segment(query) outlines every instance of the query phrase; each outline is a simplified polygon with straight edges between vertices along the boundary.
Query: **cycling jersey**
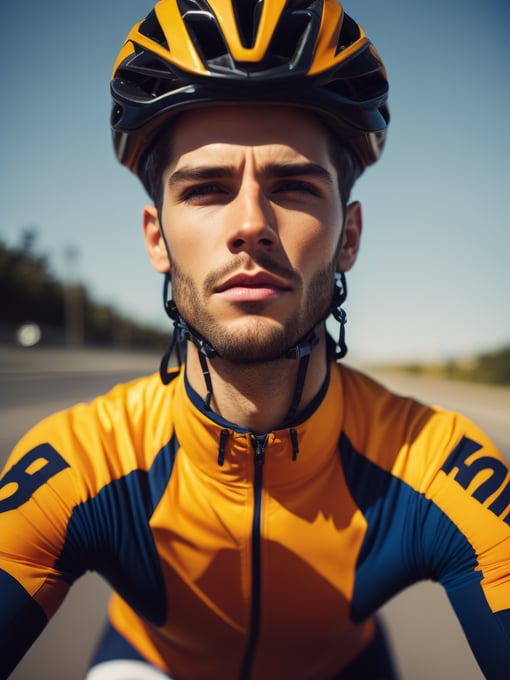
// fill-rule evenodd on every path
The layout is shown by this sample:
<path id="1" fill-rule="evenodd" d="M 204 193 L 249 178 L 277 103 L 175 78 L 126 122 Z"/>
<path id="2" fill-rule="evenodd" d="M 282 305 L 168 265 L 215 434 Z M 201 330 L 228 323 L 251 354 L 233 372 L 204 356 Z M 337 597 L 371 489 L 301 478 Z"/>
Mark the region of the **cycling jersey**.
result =
<path id="1" fill-rule="evenodd" d="M 328 679 L 340 674 L 373 641 L 375 611 L 395 594 L 417 580 L 432 579 L 443 584 L 484 674 L 491 679 L 507 677 L 510 666 L 510 477 L 508 465 L 485 435 L 464 417 L 393 394 L 373 380 L 348 367 L 332 364 L 321 392 L 290 427 L 255 436 L 211 412 L 176 368 L 174 380 L 165 387 L 156 375 L 115 387 L 109 394 L 49 417 L 27 434 L 14 450 L 0 481 L 0 666 L 6 675 L 54 613 L 73 581 L 87 570 L 100 572 L 115 589 L 109 608 L 110 624 L 144 659 L 177 679 L 239 678 Z"/>

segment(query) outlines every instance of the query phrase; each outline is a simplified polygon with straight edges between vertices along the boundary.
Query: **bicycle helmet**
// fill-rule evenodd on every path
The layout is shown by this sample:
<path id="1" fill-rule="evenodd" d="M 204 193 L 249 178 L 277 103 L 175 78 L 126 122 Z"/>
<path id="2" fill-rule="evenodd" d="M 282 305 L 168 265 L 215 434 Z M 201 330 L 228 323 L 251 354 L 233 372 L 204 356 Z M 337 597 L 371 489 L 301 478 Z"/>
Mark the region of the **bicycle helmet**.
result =
<path id="1" fill-rule="evenodd" d="M 114 147 L 118 160 L 139 176 L 144 184 L 144 159 L 160 130 L 175 115 L 187 109 L 207 105 L 249 102 L 290 104 L 314 111 L 320 115 L 343 143 L 353 151 L 359 165 L 359 172 L 378 159 L 384 145 L 389 116 L 387 106 L 388 83 L 382 60 L 360 26 L 346 14 L 337 0 L 160 0 L 146 18 L 132 28 L 116 60 L 111 81 L 113 104 L 111 119 Z"/>

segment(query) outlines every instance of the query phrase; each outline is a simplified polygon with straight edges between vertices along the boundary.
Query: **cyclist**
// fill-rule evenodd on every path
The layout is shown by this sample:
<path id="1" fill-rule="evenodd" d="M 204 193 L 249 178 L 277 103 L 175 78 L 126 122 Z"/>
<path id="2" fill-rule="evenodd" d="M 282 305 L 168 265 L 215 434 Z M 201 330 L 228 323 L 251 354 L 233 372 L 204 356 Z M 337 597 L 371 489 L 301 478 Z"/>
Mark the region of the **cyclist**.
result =
<path id="1" fill-rule="evenodd" d="M 140 177 L 154 202 L 143 211 L 144 238 L 153 265 L 166 276 L 165 305 L 175 330 L 159 374 L 117 386 L 108 394 L 48 418 L 28 433 L 16 447 L 0 480 L 1 675 L 5 678 L 52 616 L 72 583 L 87 569 L 97 570 L 114 586 L 108 622 L 87 676 L 88 680 L 143 678 L 393 678 L 397 675 L 376 612 L 383 603 L 414 581 L 433 578 L 444 586 L 482 670 L 488 679 L 507 677 L 510 664 L 510 489 L 508 465 L 485 435 L 463 416 L 396 395 L 366 376 L 338 362 L 345 355 L 344 324 L 345 274 L 356 261 L 361 233 L 361 207 L 348 199 L 354 180 L 382 153 L 389 119 L 385 68 L 375 48 L 336 0 L 162 0 L 129 34 L 114 66 L 112 128 L 117 158 Z M 332 313 L 340 327 L 336 342 L 325 330 L 325 319 Z M 179 366 L 168 366 L 176 348 Z"/>

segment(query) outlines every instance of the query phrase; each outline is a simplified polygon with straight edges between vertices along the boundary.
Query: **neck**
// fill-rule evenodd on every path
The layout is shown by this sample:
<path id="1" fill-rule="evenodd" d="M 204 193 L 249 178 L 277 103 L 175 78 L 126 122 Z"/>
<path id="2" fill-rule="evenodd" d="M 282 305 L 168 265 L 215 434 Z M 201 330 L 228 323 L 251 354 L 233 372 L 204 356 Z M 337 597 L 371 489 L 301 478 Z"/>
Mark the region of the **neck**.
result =
<path id="1" fill-rule="evenodd" d="M 216 357 L 207 361 L 213 387 L 211 405 L 212 410 L 227 420 L 256 433 L 266 433 L 281 425 L 287 414 L 293 398 L 297 379 L 299 364 L 298 360 L 284 358 L 264 363 L 239 364 Z M 325 380 L 327 367 L 325 331 L 321 329 L 319 333 L 320 341 L 311 353 L 298 414 L 307 406 L 317 393 Z M 194 390 L 204 399 L 207 392 L 197 349 L 192 343 L 188 343 L 186 367 L 188 381 Z"/>

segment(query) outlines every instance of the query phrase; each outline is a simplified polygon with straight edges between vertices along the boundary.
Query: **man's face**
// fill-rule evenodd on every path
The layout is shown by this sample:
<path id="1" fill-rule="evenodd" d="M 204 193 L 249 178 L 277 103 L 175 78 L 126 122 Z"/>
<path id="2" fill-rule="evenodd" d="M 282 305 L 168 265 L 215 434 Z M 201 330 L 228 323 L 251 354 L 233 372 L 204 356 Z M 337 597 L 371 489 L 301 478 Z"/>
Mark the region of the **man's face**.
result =
<path id="1" fill-rule="evenodd" d="M 329 157 L 327 133 L 311 115 L 288 108 L 236 106 L 200 110 L 181 116 L 174 129 L 168 166 L 163 176 L 163 206 L 159 218 L 169 252 L 173 297 L 183 318 L 215 347 L 223 358 L 234 361 L 249 362 L 275 359 L 302 337 L 327 311 L 331 300 L 334 273 L 339 255 L 343 219 L 337 173 Z"/>

